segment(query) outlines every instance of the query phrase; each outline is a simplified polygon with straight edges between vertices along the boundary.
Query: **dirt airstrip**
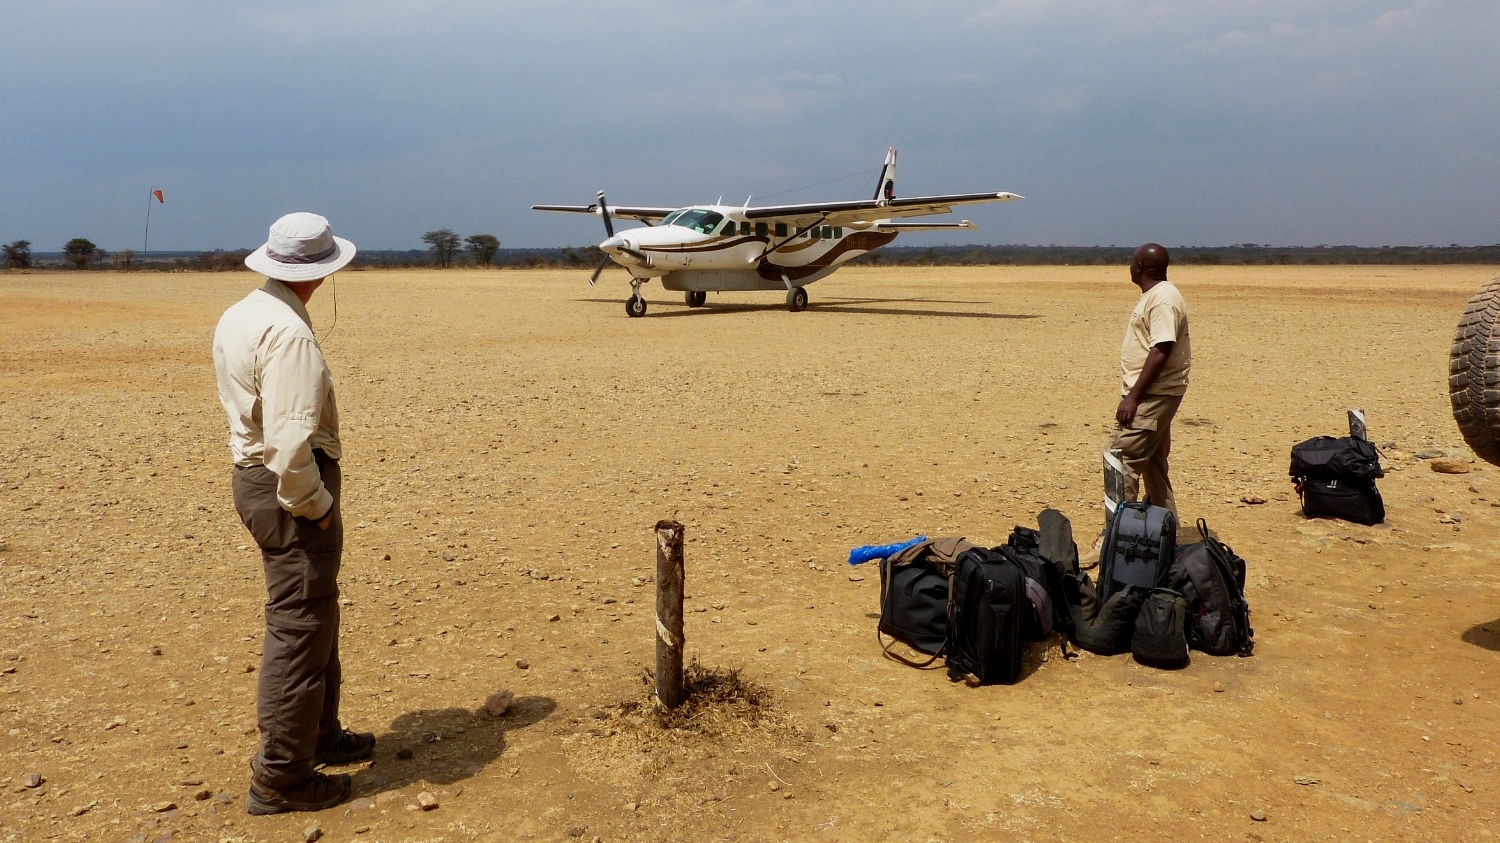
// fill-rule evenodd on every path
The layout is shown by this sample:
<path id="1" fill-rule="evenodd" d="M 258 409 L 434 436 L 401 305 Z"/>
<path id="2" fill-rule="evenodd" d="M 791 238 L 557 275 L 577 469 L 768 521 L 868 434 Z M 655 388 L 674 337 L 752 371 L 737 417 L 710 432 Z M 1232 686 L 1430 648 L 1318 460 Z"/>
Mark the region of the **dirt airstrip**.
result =
<path id="1" fill-rule="evenodd" d="M 1049 504 L 1071 515 L 1081 539 L 1099 527 L 1099 450 L 1115 405 L 1118 340 L 1135 295 L 1122 268 L 851 269 L 811 287 L 811 310 L 788 314 L 777 294 L 725 294 L 694 311 L 653 285 L 646 319 L 627 319 L 620 276 L 589 290 L 582 272 L 345 272 L 310 307 L 337 381 L 344 430 L 347 549 L 342 577 L 345 722 L 380 736 L 374 763 L 355 766 L 358 800 L 320 814 L 256 818 L 244 814 L 263 595 L 257 553 L 230 506 L 226 425 L 215 395 L 208 343 L 219 312 L 259 283 L 251 274 L 2 274 L 0 287 L 0 840 L 300 841 L 312 823 L 334 841 L 687 840 L 1482 840 L 1492 836 L 1500 791 L 1500 469 L 1479 463 L 1469 475 L 1437 475 L 1417 454 L 1468 455 L 1447 410 L 1446 352 L 1465 300 L 1496 268 L 1180 268 L 1172 271 L 1192 310 L 1194 378 L 1174 434 L 1173 466 L 1185 524 L 1201 516 L 1247 560 L 1257 648 L 1251 659 L 1201 657 L 1174 673 L 1116 658 L 1034 653 L 1032 672 L 1016 687 L 969 688 L 883 659 L 874 636 L 878 573 L 843 564 L 850 546 L 928 533 L 994 543 Z M 687 525 L 688 652 L 710 670 L 734 669 L 763 695 L 687 730 L 662 731 L 644 702 L 643 671 L 652 661 L 653 523 L 673 515 Z M 1341 433 L 1347 406 L 1364 406 L 1391 473 L 1381 482 L 1390 520 L 1377 528 L 1302 519 L 1285 474 L 1289 446 L 1312 435 Z M 500 719 L 482 713 L 485 696 L 509 687 L 518 703 Z"/>

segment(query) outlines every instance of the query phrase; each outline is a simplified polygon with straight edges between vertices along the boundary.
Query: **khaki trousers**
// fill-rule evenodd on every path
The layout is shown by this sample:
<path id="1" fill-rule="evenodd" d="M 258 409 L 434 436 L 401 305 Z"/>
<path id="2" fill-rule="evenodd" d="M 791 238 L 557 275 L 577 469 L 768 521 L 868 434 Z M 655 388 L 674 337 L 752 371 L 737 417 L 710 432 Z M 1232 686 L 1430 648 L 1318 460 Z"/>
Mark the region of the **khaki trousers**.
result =
<path id="1" fill-rule="evenodd" d="M 343 526 L 339 510 L 341 475 L 337 460 L 318 459 L 322 481 L 333 496 L 333 521 L 325 531 L 306 518 L 294 517 L 278 504 L 276 474 L 262 466 L 235 469 L 232 486 L 236 511 L 261 550 L 268 597 L 265 607 L 265 633 L 257 693 L 257 714 L 260 742 L 251 764 L 254 780 L 265 786 L 278 789 L 296 785 L 312 775 L 319 735 L 336 735 L 341 728 L 338 716 L 341 675 L 338 648 L 339 606 L 337 580 L 342 549 Z"/>
<path id="2" fill-rule="evenodd" d="M 1126 500 L 1139 500 L 1142 482 L 1151 503 L 1166 508 L 1176 515 L 1177 509 L 1170 479 L 1168 459 L 1171 445 L 1170 426 L 1184 396 L 1147 395 L 1140 400 L 1136 413 L 1129 426 L 1118 426 L 1112 433 L 1108 447 L 1121 450 L 1124 465 L 1125 495 Z"/>

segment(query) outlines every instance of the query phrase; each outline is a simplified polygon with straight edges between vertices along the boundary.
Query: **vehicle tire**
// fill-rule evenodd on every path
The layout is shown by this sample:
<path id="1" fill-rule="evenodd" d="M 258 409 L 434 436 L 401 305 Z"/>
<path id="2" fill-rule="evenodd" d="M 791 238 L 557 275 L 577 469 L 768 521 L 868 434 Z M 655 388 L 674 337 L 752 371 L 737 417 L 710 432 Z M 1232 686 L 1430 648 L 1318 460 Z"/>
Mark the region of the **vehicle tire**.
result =
<path id="1" fill-rule="evenodd" d="M 637 295 L 633 295 L 625 302 L 625 310 L 630 317 L 641 317 L 645 315 L 647 311 L 647 304 L 645 299 L 641 296 Z"/>
<path id="2" fill-rule="evenodd" d="M 687 291 L 685 294 L 685 300 L 688 307 L 693 308 L 702 307 L 706 302 L 706 291 Z"/>
<path id="3" fill-rule="evenodd" d="M 1480 458 L 1500 466 L 1500 276 L 1480 289 L 1469 302 L 1458 327 L 1450 354 L 1449 393 L 1454 418 L 1467 444 Z"/>
<path id="4" fill-rule="evenodd" d="M 787 307 L 792 312 L 800 312 L 806 309 L 808 302 L 808 295 L 803 287 L 793 287 L 788 291 L 787 298 Z"/>

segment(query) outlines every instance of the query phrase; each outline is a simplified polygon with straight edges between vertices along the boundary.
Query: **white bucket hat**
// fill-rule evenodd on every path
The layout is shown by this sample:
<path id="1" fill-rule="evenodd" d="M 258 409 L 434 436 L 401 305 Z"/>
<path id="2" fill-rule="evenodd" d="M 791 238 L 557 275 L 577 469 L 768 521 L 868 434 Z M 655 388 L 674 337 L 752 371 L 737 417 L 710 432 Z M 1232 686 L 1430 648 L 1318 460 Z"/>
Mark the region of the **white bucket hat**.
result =
<path id="1" fill-rule="evenodd" d="M 244 258 L 246 266 L 267 277 L 287 282 L 305 282 L 323 278 L 346 266 L 356 255 L 356 247 L 351 241 L 333 236 L 327 218 L 306 211 L 284 215 L 270 226 L 268 242 Z"/>

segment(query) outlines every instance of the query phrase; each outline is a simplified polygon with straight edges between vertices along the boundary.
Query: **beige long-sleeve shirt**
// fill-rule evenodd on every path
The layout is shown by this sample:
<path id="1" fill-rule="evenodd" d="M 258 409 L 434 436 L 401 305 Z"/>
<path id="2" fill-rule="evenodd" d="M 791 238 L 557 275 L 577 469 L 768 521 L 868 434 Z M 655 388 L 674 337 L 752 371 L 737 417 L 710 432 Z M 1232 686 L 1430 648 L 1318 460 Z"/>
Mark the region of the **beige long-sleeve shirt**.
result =
<path id="1" fill-rule="evenodd" d="M 285 284 L 269 278 L 265 285 L 225 311 L 214 335 L 213 352 L 220 400 L 228 415 L 230 430 L 229 443 L 235 465 L 243 467 L 263 465 L 277 475 L 279 504 L 291 514 L 317 520 L 327 513 L 334 501 L 323 484 L 312 450 L 317 448 L 334 460 L 342 457 L 333 381 L 313 331 L 305 305 Z"/>

